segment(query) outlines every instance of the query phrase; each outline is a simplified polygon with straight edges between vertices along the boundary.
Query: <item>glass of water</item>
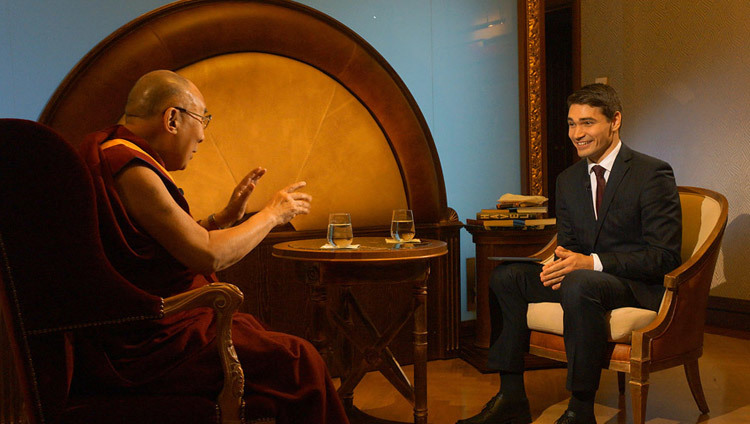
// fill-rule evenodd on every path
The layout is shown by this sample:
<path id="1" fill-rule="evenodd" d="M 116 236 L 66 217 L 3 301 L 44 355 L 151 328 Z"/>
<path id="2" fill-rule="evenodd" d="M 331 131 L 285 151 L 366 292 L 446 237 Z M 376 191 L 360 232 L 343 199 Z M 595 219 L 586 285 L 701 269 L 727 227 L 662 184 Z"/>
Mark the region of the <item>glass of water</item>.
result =
<path id="1" fill-rule="evenodd" d="M 331 213 L 329 216 L 329 222 L 327 236 L 328 242 L 334 247 L 339 248 L 348 247 L 353 242 L 353 233 L 350 215 L 349 213 Z"/>
<path id="2" fill-rule="evenodd" d="M 415 235 L 415 226 L 412 211 L 407 209 L 397 209 L 393 211 L 390 233 L 392 238 L 398 242 L 407 242 L 413 239 Z"/>

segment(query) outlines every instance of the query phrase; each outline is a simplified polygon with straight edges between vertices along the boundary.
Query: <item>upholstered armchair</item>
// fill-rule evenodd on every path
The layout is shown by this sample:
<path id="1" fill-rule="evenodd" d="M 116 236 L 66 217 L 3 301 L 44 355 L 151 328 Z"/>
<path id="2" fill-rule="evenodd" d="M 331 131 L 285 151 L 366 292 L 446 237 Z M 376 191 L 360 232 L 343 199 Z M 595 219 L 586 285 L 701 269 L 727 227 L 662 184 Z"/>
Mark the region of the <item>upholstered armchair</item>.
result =
<path id="1" fill-rule="evenodd" d="M 48 128 L 31 121 L 1 119 L 0 124 L 0 283 L 0 414 L 0 423 L 79 423 L 116 422 L 129 423 L 174 422 L 237 423 L 259 417 L 243 409 L 243 373 L 232 344 L 230 328 L 232 315 L 243 300 L 242 292 L 230 284 L 217 283 L 165 299 L 148 294 L 133 286 L 113 269 L 105 256 L 99 236 L 92 180 L 83 162 L 69 144 Z M 217 346 L 224 368 L 224 387 L 218 398 L 138 394 L 77 396 L 69 390 L 75 374 L 75 330 L 96 326 L 114 326 L 128 322 L 161 318 L 176 312 L 197 307 L 212 307 L 216 315 Z M 273 416 L 272 406 L 257 411 L 262 416 Z M 265 401 L 248 400 L 249 405 Z"/>
<path id="2" fill-rule="evenodd" d="M 632 401 L 634 424 L 644 424 L 650 373 L 680 365 L 684 367 L 688 383 L 699 410 L 705 414 L 709 411 L 700 380 L 698 359 L 702 354 L 703 336 L 708 296 L 720 246 L 727 220 L 728 204 L 724 195 L 705 189 L 689 187 L 679 187 L 683 223 L 681 265 L 664 277 L 665 294 L 658 312 L 636 308 L 622 308 L 610 311 L 610 335 L 607 368 L 618 372 L 619 392 L 624 393 L 625 373 L 630 373 L 629 383 Z M 529 304 L 527 316 L 528 325 L 531 330 L 529 352 L 535 355 L 560 361 L 566 361 L 563 337 L 563 311 L 559 304 L 551 303 Z M 545 260 L 550 260 L 557 243 L 554 238 L 547 246 L 533 256 Z"/>

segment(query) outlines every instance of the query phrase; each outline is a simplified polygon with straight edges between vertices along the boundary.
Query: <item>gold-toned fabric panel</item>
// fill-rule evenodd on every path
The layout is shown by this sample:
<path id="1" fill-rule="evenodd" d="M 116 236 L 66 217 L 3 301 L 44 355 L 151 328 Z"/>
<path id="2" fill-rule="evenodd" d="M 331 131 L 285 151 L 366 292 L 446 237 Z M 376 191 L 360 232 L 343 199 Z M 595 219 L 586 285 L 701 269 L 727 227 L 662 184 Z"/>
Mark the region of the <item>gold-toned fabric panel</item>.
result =
<path id="1" fill-rule="evenodd" d="M 685 193 L 681 193 L 680 198 L 682 209 L 683 232 L 682 239 L 682 250 L 681 254 L 683 263 L 690 258 L 694 253 L 700 249 L 708 237 L 718 219 L 720 218 L 721 206 L 716 200 L 696 194 Z"/>
<path id="2" fill-rule="evenodd" d="M 314 197 L 311 215 L 295 217 L 292 223 L 297 230 L 326 228 L 328 212 L 351 212 L 354 226 L 386 225 L 389 221 L 392 209 L 406 207 L 407 203 L 402 177 L 391 149 L 382 131 L 366 108 L 339 83 L 313 67 L 292 59 L 264 53 L 238 53 L 213 57 L 177 71 L 195 82 L 205 96 L 207 107 L 214 117 L 206 132 L 206 137 L 186 170 L 173 173 L 174 178 L 184 190 L 194 216 L 199 219 L 223 208 L 235 184 L 254 167 L 261 166 L 268 168 L 251 199 L 247 212 L 259 210 L 275 191 L 298 180 L 305 180 L 309 185 L 304 189 Z"/>

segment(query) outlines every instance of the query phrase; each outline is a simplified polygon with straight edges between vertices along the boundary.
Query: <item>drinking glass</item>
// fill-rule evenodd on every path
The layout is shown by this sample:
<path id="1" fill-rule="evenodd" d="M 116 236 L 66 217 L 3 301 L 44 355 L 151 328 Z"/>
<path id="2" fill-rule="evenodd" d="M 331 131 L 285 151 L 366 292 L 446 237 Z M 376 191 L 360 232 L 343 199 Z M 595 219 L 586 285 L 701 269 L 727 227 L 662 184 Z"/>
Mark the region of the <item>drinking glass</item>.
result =
<path id="1" fill-rule="evenodd" d="M 327 236 L 328 242 L 333 246 L 339 248 L 348 247 L 353 242 L 353 233 L 350 215 L 349 213 L 331 213 L 329 216 L 329 222 Z"/>
<path id="2" fill-rule="evenodd" d="M 413 239 L 415 235 L 415 226 L 412 211 L 407 209 L 397 209 L 393 211 L 390 233 L 391 231 L 391 237 L 398 242 L 407 242 Z"/>

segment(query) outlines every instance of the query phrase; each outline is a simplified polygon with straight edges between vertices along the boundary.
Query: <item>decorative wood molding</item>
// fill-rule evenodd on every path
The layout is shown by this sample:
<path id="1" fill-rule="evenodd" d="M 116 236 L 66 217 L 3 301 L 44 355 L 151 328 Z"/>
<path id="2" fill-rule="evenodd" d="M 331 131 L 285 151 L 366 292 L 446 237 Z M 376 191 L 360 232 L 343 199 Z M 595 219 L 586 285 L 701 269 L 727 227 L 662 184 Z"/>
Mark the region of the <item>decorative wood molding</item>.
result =
<path id="1" fill-rule="evenodd" d="M 199 307 L 212 307 L 216 317 L 215 322 L 217 345 L 219 355 L 224 373 L 224 385 L 217 399 L 222 424 L 239 424 L 245 421 L 242 419 L 243 413 L 244 375 L 232 341 L 231 334 L 232 317 L 239 308 L 244 298 L 243 294 L 235 285 L 224 283 L 214 283 L 164 299 L 164 315 L 168 316 L 175 313 Z"/>
<path id="2" fill-rule="evenodd" d="M 545 195 L 547 191 L 545 178 L 546 160 L 546 151 L 545 147 L 546 133 L 544 82 L 545 65 L 544 60 L 544 0 L 518 0 L 519 50 L 520 129 L 521 141 L 521 186 L 523 193 L 531 195 Z"/>

